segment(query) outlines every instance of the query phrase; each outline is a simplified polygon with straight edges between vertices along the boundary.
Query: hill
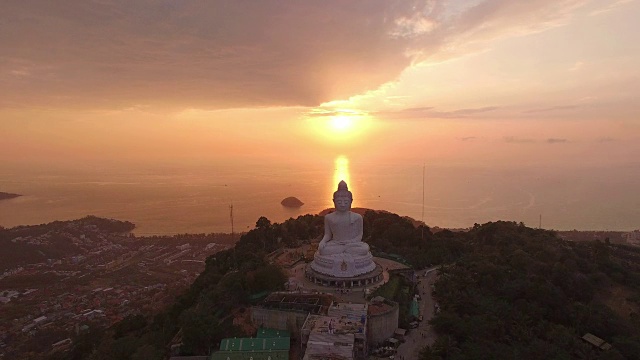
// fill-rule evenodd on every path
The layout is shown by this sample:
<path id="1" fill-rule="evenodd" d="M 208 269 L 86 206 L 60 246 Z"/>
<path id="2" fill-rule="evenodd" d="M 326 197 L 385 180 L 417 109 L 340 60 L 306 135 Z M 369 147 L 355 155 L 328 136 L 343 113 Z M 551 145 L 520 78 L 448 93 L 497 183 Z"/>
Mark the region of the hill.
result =
<path id="1" fill-rule="evenodd" d="M 70 221 L 56 221 L 40 225 L 20 226 L 6 229 L 0 228 L 0 265 L 0 271 L 19 266 L 47 261 L 48 259 L 55 260 L 84 253 L 92 249 L 103 240 L 105 235 L 126 233 L 134 229 L 135 225 L 131 222 L 100 218 L 93 216 L 88 216 L 81 219 Z"/>
<path id="2" fill-rule="evenodd" d="M 305 204 L 302 201 L 295 197 L 287 197 L 281 201 L 281 205 L 285 206 L 283 207 L 298 208 Z"/>
<path id="3" fill-rule="evenodd" d="M 433 292 L 442 309 L 431 323 L 439 336 L 433 347 L 424 350 L 422 359 L 495 359 L 500 358 L 537 359 L 640 359 L 640 248 L 612 244 L 608 241 L 574 242 L 559 239 L 554 232 L 528 228 L 523 225 L 509 222 L 495 222 L 476 226 L 469 232 L 456 234 L 467 250 L 453 263 L 442 267 Z M 613 349 L 605 351 L 596 348 L 581 339 L 587 333 L 593 334 L 611 344 Z"/>
<path id="4" fill-rule="evenodd" d="M 266 263 L 266 255 L 283 246 L 296 246 L 300 240 L 316 239 L 323 229 L 322 216 L 305 215 L 284 222 L 272 224 L 266 217 L 259 218 L 254 229 L 243 235 L 233 249 L 225 250 L 207 258 L 205 269 L 186 292 L 176 298 L 175 302 L 164 311 L 151 318 L 132 316 L 106 330 L 88 333 L 74 339 L 74 346 L 69 354 L 58 353 L 58 359 L 165 359 L 171 343 L 182 342 L 181 353 L 185 355 L 207 355 L 224 337 L 245 336 L 243 329 L 233 324 L 233 313 L 244 312 L 250 304 L 252 295 L 283 289 L 287 277 L 279 267 Z"/>
<path id="5" fill-rule="evenodd" d="M 3 192 L 0 192 L 0 200 L 10 199 L 18 197 L 23 195 Z"/>
<path id="6" fill-rule="evenodd" d="M 640 299 L 640 249 L 602 241 L 572 242 L 558 238 L 554 232 L 530 228 L 511 222 L 496 222 L 473 226 L 468 232 L 439 231 L 435 234 L 426 226 L 415 226 L 411 220 L 388 212 L 364 211 L 364 237 L 373 251 L 403 258 L 416 268 L 441 264 L 434 294 L 442 309 L 431 322 L 439 337 L 434 345 L 423 350 L 421 359 L 547 359 L 637 359 L 640 352 L 638 310 Z M 317 239 L 322 233 L 322 216 L 306 215 L 277 224 L 262 217 L 256 223 L 256 227 L 242 236 L 235 247 L 207 258 L 205 269 L 186 292 L 178 297 L 169 308 L 152 318 L 129 318 L 97 336 L 74 338 L 74 348 L 66 358 L 80 359 L 92 354 L 90 359 L 163 359 L 167 354 L 171 343 L 182 342 L 181 355 L 205 355 L 217 346 L 221 338 L 247 335 L 242 328 L 235 326 L 231 314 L 244 312 L 251 303 L 251 295 L 281 289 L 285 279 L 282 270 L 266 262 L 265 255 L 283 246 L 296 247 L 300 242 Z M 606 352 L 594 348 L 580 339 L 586 333 L 592 333 L 614 346 Z"/>

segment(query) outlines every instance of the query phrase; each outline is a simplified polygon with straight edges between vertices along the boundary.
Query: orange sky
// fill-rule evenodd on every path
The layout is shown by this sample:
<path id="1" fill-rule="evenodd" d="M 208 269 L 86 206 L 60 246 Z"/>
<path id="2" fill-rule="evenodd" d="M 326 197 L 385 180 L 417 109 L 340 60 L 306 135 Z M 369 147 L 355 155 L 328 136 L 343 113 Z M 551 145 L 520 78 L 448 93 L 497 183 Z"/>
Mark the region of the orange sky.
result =
<path id="1" fill-rule="evenodd" d="M 281 2 L 191 1 L 100 1 L 5 1 L 0 4 L 0 120 L 0 162 L 9 167 L 18 163 L 52 167 L 107 163 L 130 164 L 220 160 L 311 161 L 343 154 L 361 161 L 405 161 L 491 166 L 551 165 L 556 166 L 637 166 L 640 152 L 640 41 L 640 3 L 627 0 L 558 0 L 390 1 L 386 0 Z"/>

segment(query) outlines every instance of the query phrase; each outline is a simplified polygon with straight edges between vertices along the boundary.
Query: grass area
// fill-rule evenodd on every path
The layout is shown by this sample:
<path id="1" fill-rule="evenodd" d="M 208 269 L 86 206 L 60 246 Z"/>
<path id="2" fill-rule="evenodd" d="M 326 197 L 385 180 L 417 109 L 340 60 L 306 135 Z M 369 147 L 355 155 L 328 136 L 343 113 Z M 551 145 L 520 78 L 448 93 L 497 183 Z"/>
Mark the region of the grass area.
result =
<path id="1" fill-rule="evenodd" d="M 394 276 L 389 279 L 389 281 L 374 291 L 371 297 L 381 296 L 387 299 L 393 300 L 396 298 L 401 286 L 401 280 L 399 276 Z"/>
<path id="2" fill-rule="evenodd" d="M 413 295 L 409 281 L 399 275 L 395 275 L 390 278 L 388 282 L 377 289 L 370 297 L 381 296 L 399 303 L 399 323 L 400 327 L 407 327 L 411 319 L 410 311 Z"/>

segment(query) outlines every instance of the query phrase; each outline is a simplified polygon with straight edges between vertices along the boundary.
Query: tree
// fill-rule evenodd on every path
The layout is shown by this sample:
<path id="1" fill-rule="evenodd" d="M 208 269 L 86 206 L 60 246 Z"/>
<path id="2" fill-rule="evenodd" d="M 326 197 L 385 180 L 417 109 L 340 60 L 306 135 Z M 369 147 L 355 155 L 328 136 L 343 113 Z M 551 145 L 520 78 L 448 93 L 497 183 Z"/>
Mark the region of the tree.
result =
<path id="1" fill-rule="evenodd" d="M 225 332 L 223 327 L 219 325 L 220 320 L 211 311 L 214 309 L 202 309 L 192 308 L 183 312 L 180 318 L 180 322 L 182 331 L 183 344 L 181 348 L 182 353 L 186 355 L 208 355 L 215 344 L 223 338 Z"/>
<path id="2" fill-rule="evenodd" d="M 267 229 L 271 227 L 271 221 L 265 217 L 261 217 L 257 220 L 256 225 L 256 229 Z"/>
<path id="3" fill-rule="evenodd" d="M 159 349 L 152 345 L 147 345 L 142 346 L 136 350 L 131 357 L 131 360 L 161 360 L 165 358 L 165 351 Z"/>
<path id="4" fill-rule="evenodd" d="M 115 325 L 114 328 L 115 332 L 114 337 L 116 339 L 135 331 L 142 329 L 147 325 L 147 321 L 145 317 L 139 314 L 135 315 L 130 315 L 126 317 Z"/>

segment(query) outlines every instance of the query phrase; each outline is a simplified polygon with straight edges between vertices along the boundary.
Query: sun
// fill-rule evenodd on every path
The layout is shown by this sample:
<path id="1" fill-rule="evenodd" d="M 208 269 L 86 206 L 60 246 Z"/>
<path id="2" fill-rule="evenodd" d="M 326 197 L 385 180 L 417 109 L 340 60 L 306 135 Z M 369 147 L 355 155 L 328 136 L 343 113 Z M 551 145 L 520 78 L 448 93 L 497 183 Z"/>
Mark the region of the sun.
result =
<path id="1" fill-rule="evenodd" d="M 346 132 L 352 129 L 354 124 L 354 120 L 353 116 L 341 115 L 331 117 L 330 121 L 330 125 L 333 130 L 337 132 Z"/>
<path id="2" fill-rule="evenodd" d="M 304 118 L 307 125 L 308 134 L 315 139 L 319 139 L 323 144 L 340 145 L 348 144 L 352 145 L 358 143 L 364 139 L 369 131 L 373 130 L 374 124 L 374 119 L 367 113 L 363 111 L 347 109 L 314 109 Z"/>

